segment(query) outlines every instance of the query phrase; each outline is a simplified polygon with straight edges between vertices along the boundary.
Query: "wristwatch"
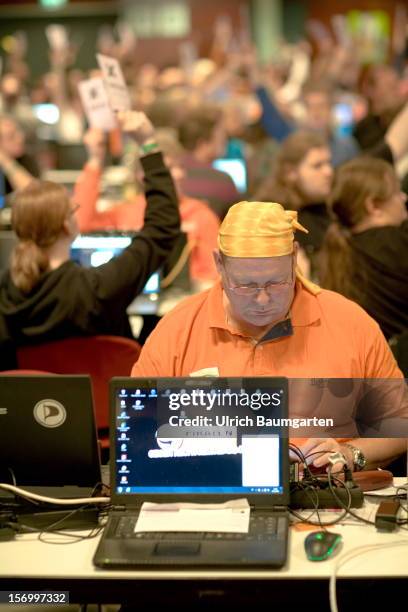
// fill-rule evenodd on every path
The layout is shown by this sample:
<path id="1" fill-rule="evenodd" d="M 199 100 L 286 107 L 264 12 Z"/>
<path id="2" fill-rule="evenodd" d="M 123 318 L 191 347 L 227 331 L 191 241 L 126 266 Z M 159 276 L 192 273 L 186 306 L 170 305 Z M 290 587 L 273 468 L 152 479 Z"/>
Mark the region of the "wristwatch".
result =
<path id="1" fill-rule="evenodd" d="M 352 453 L 353 469 L 355 471 L 360 471 L 364 469 L 366 465 L 367 460 L 362 450 L 348 443 L 343 443 L 343 447 L 344 446 L 348 447 Z"/>

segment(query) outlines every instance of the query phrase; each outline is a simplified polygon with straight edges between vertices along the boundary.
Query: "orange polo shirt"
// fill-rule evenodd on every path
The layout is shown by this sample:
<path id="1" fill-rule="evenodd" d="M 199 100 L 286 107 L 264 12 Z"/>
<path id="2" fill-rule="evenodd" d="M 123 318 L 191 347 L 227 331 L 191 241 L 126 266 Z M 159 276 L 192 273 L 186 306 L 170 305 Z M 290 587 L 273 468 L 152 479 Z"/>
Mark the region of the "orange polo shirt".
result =
<path id="1" fill-rule="evenodd" d="M 306 378 L 401 378 L 402 374 L 377 323 L 357 304 L 336 293 L 324 290 L 315 297 L 298 282 L 291 312 L 293 335 L 267 341 L 256 341 L 227 324 L 222 301 L 222 287 L 219 281 L 209 290 L 185 299 L 161 320 L 144 345 L 139 359 L 132 369 L 132 376 L 188 376 L 197 371 L 217 368 L 219 376 L 278 376 Z"/>
<path id="2" fill-rule="evenodd" d="M 293 334 L 272 340 L 256 341 L 227 324 L 222 301 L 222 288 L 220 281 L 209 290 L 186 299 L 160 321 L 146 342 L 140 356 L 131 373 L 133 377 L 208 375 L 224 377 L 233 376 L 283 376 L 292 379 L 345 378 L 350 379 L 366 378 L 402 379 L 402 374 L 377 323 L 357 304 L 336 293 L 324 290 L 315 297 L 298 282 L 291 312 Z M 325 390 L 322 394 L 307 380 L 290 381 L 290 417 L 306 417 L 333 418 L 334 424 L 328 433 L 330 437 L 347 438 L 359 436 L 354 413 L 355 403 L 350 400 L 352 394 L 345 398 Z M 368 421 L 373 423 L 386 417 L 408 418 L 407 403 L 388 401 L 385 407 L 380 400 L 377 409 L 370 410 Z M 313 436 L 315 429 L 292 431 L 294 436 Z M 399 385 L 395 380 L 395 392 Z"/>

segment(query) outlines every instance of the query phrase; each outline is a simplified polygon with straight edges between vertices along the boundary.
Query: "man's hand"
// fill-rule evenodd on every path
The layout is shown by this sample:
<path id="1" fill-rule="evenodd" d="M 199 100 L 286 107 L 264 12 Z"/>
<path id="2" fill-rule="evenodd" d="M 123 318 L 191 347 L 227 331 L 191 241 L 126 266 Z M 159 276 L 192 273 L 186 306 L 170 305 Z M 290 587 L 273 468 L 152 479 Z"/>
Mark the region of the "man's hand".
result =
<path id="1" fill-rule="evenodd" d="M 299 447 L 306 459 L 308 465 L 312 465 L 317 468 L 322 467 L 328 464 L 330 455 L 337 452 L 341 453 L 345 458 L 349 468 L 353 469 L 353 459 L 351 449 L 346 446 L 342 445 L 334 438 L 310 438 L 304 444 Z M 333 466 L 333 473 L 342 469 L 342 463 L 338 463 Z"/>
<path id="2" fill-rule="evenodd" d="M 91 128 L 86 131 L 84 138 L 84 144 L 86 147 L 88 154 L 88 158 L 89 162 L 94 162 L 99 165 L 103 167 L 106 151 L 106 144 L 105 135 L 103 131 L 99 129 L 95 128 Z"/>
<path id="3" fill-rule="evenodd" d="M 123 111 L 118 113 L 117 118 L 122 131 L 132 137 L 139 146 L 146 145 L 155 142 L 155 134 L 153 125 L 143 112 L 131 111 Z"/>

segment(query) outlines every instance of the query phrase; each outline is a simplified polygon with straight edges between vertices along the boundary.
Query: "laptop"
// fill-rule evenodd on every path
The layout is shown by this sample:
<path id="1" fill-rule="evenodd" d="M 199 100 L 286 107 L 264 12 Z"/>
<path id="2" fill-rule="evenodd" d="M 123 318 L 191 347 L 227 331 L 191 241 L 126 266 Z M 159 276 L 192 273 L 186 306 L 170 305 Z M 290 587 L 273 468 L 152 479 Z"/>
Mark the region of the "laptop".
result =
<path id="1" fill-rule="evenodd" d="M 247 193 L 247 171 L 245 162 L 243 159 L 235 158 L 218 158 L 213 161 L 212 166 L 218 170 L 227 173 L 233 181 L 238 192 L 243 193 Z"/>
<path id="2" fill-rule="evenodd" d="M 78 497 L 89 497 L 97 484 L 101 482 L 101 472 L 92 397 L 91 381 L 89 376 L 56 375 L 22 376 L 0 376 L 0 482 L 12 484 L 40 494 L 59 498 Z"/>
<path id="3" fill-rule="evenodd" d="M 190 295 L 191 289 L 190 272 L 189 274 L 190 253 L 188 247 L 187 234 L 181 231 L 171 251 L 159 271 L 153 274 L 146 284 L 141 294 L 136 297 L 127 308 L 127 314 L 130 316 L 138 316 L 153 315 L 162 316 L 165 305 L 174 299 L 178 301 L 184 297 Z"/>
<path id="4" fill-rule="evenodd" d="M 287 430 L 282 423 L 272 425 L 266 419 L 287 417 L 288 386 L 285 378 L 113 378 L 110 385 L 111 419 L 111 499 L 113 507 L 94 558 L 95 566 L 106 568 L 163 567 L 278 568 L 283 566 L 287 558 L 288 529 L 289 475 Z M 134 531 L 143 502 L 180 502 L 220 503 L 240 498 L 247 498 L 251 509 L 248 533 L 202 532 L 140 532 Z M 187 418 L 198 419 L 192 428 Z M 199 421 L 206 416 L 213 421 Z"/>
<path id="5" fill-rule="evenodd" d="M 107 262 L 114 257 L 120 254 L 123 250 L 129 246 L 135 234 L 91 234 L 88 235 L 84 234 L 77 237 L 71 245 L 71 259 L 85 267 L 97 267 Z M 157 270 L 151 275 L 144 287 L 141 295 L 136 297 L 127 309 L 128 314 L 154 314 L 157 309 L 157 304 L 160 292 L 161 270 Z"/>
<path id="6" fill-rule="evenodd" d="M 130 245 L 133 235 L 129 234 L 114 234 L 105 233 L 101 234 L 83 234 L 78 236 L 73 242 L 71 246 L 71 259 L 75 261 L 79 264 L 85 267 L 97 267 L 107 262 L 114 257 L 120 254 L 124 249 Z"/>

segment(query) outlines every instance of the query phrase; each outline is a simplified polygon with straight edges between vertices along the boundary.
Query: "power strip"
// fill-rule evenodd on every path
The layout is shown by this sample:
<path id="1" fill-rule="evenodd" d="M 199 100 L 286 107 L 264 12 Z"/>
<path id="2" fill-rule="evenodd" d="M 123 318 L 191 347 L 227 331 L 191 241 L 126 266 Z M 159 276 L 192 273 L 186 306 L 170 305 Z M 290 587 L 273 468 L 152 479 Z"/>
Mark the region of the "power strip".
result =
<path id="1" fill-rule="evenodd" d="M 99 509 L 93 508 L 77 508 L 74 513 L 71 509 L 61 509 L 56 509 L 34 512 L 18 513 L 16 522 L 24 532 L 24 526 L 40 531 L 45 530 L 49 527 L 53 528 L 53 525 L 58 522 L 58 525 L 54 525 L 56 530 L 85 530 L 95 528 L 98 524 Z"/>
<path id="2" fill-rule="evenodd" d="M 290 492 L 290 508 L 295 509 L 312 509 L 318 507 L 319 509 L 332 508 L 342 508 L 340 503 L 328 488 L 323 489 L 310 487 L 304 490 L 296 488 Z M 363 492 L 360 487 L 355 486 L 348 489 L 341 487 L 335 487 L 335 492 L 337 496 L 345 506 L 349 506 L 352 508 L 359 508 L 363 506 L 364 500 Z M 349 492 L 351 497 L 351 504 L 349 500 Z"/>

